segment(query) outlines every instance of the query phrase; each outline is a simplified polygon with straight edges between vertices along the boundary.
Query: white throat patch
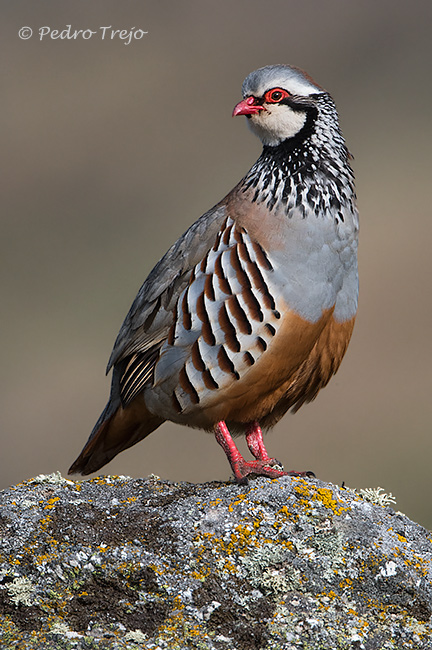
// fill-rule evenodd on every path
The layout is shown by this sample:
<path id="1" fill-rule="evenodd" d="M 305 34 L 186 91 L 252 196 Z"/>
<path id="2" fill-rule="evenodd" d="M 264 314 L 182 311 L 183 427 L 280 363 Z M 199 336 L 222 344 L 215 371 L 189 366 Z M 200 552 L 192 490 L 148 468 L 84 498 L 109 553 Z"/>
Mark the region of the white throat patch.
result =
<path id="1" fill-rule="evenodd" d="M 307 115 L 305 111 L 294 111 L 288 106 L 276 104 L 269 106 L 267 110 L 263 110 L 256 114 L 251 115 L 250 119 L 248 119 L 248 125 L 254 134 L 260 138 L 264 145 L 275 146 L 279 144 L 284 140 L 294 137 L 301 130 L 305 123 Z"/>

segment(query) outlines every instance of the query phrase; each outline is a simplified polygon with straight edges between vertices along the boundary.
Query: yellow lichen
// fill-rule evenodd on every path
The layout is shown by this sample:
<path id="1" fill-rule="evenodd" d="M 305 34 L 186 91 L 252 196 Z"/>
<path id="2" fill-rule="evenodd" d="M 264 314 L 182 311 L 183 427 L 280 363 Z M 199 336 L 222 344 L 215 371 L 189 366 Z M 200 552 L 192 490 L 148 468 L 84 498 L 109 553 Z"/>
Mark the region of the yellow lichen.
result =
<path id="1" fill-rule="evenodd" d="M 324 506 L 326 508 L 330 510 L 336 515 L 341 515 L 344 511 L 348 511 L 350 509 L 340 500 L 336 500 L 332 490 L 328 488 L 319 488 L 307 483 L 303 478 L 296 482 L 294 488 L 295 492 L 302 497 L 297 501 L 306 509 L 310 506 L 311 502 L 321 502 Z"/>
<path id="2" fill-rule="evenodd" d="M 60 499 L 59 497 L 55 497 L 50 499 L 49 499 L 44 507 L 45 510 L 54 508 L 57 501 L 61 500 Z"/>

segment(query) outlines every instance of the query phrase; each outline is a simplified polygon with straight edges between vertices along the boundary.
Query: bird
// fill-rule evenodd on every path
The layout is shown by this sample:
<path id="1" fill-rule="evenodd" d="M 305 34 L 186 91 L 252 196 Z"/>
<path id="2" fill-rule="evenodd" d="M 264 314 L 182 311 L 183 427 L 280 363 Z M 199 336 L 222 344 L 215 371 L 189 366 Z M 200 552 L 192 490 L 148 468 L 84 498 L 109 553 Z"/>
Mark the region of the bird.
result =
<path id="1" fill-rule="evenodd" d="M 251 71 L 242 84 L 242 100 L 234 107 L 233 116 L 245 116 L 249 128 L 262 141 L 262 152 L 249 171 L 221 201 L 200 217 L 168 250 L 143 283 L 122 325 L 108 363 L 107 373 L 113 368 L 110 398 L 84 447 L 68 472 L 86 475 L 97 471 L 117 454 L 142 440 L 166 421 L 212 432 L 226 455 L 237 483 L 244 484 L 252 477 L 313 476 L 312 472 L 284 471 L 283 466 L 267 453 L 263 437 L 288 411 L 296 412 L 302 405 L 313 400 L 338 369 L 351 338 L 358 305 L 358 215 L 351 156 L 341 131 L 336 106 L 332 97 L 305 72 L 294 66 L 276 63 Z M 253 460 L 244 459 L 233 438 L 244 435 Z"/>

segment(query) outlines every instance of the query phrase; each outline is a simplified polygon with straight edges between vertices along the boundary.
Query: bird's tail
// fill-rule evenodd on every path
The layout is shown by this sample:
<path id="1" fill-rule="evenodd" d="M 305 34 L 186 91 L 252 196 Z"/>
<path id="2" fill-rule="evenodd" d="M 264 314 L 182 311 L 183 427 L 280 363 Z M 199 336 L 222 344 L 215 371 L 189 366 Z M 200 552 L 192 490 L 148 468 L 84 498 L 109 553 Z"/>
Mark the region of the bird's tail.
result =
<path id="1" fill-rule="evenodd" d="M 70 474 L 79 473 L 86 475 L 96 471 L 106 464 L 120 452 L 132 446 L 147 436 L 164 422 L 164 419 L 151 414 L 140 399 L 136 399 L 129 405 L 124 408 L 120 405 L 114 404 L 110 401 L 101 415 L 81 453 L 71 466 L 68 472 Z"/>

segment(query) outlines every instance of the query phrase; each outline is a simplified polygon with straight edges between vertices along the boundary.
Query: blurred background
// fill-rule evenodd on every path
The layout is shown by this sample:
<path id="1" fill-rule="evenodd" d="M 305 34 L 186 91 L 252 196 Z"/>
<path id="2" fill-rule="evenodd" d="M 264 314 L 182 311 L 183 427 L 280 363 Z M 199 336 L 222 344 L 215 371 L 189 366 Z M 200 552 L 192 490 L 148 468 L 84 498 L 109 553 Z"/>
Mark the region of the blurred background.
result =
<path id="1" fill-rule="evenodd" d="M 313 469 L 321 479 L 358 488 L 380 486 L 396 495 L 398 508 L 426 527 L 432 528 L 431 343 L 431 108 L 432 2 L 425 1 L 267 0 L 205 1 L 85 0 L 2 3 L 1 39 L 2 107 L 0 122 L 2 147 L 1 282 L 1 443 L 0 488 L 39 474 L 59 470 L 64 474 L 81 449 L 108 397 L 110 380 L 103 374 L 116 334 L 141 283 L 164 252 L 194 220 L 224 196 L 245 173 L 260 153 L 260 142 L 248 132 L 244 118 L 230 119 L 245 76 L 257 67 L 273 63 L 292 63 L 305 69 L 336 98 L 345 137 L 353 154 L 361 216 L 360 274 L 361 288 L 360 310 L 352 342 L 339 373 L 313 403 L 282 420 L 267 440 L 269 452 L 291 469 Z M 168 424 L 117 458 L 101 472 L 199 482 L 230 477 L 230 469 L 221 449 L 210 435 Z M 102 40 L 100 31 L 89 40 L 39 40 L 39 27 L 63 30 L 70 24 L 73 29 L 141 29 L 149 33 L 127 45 L 118 38 Z M 33 28 L 33 37 L 23 41 L 17 34 L 24 25 Z"/>

